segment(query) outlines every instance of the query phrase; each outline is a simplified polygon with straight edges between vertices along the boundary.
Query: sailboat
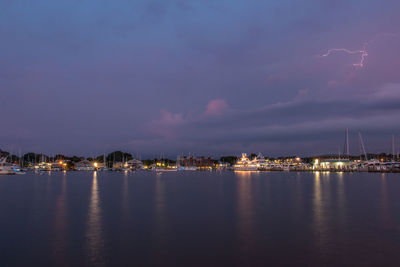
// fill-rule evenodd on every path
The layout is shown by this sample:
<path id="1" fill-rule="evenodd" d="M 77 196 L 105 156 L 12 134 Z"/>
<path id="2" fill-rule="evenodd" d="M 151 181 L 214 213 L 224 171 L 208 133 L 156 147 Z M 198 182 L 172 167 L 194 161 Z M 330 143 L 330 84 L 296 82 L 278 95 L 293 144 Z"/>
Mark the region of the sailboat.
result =
<path id="1" fill-rule="evenodd" d="M 108 171 L 109 169 L 107 165 L 106 157 L 104 153 L 103 156 L 103 168 L 100 170 L 104 171 Z"/>

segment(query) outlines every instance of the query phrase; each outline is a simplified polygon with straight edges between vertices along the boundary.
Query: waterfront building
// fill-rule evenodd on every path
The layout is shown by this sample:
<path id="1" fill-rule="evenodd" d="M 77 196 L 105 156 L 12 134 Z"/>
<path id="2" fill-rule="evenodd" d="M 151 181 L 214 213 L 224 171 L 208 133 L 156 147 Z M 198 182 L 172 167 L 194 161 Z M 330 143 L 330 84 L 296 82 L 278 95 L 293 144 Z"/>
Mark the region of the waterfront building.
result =
<path id="1" fill-rule="evenodd" d="M 66 163 L 63 162 L 63 161 L 60 161 L 56 162 L 48 163 L 50 168 L 50 170 L 55 171 L 61 171 L 66 168 Z"/>
<path id="2" fill-rule="evenodd" d="M 340 170 L 347 171 L 353 170 L 356 166 L 353 162 L 348 159 L 316 159 L 314 160 L 313 169 L 316 170 L 327 170 L 327 171 L 331 170 L 340 171 Z"/>
<path id="3" fill-rule="evenodd" d="M 37 164 L 34 167 L 35 171 L 51 171 L 51 164 L 46 162 L 41 162 Z"/>
<path id="4" fill-rule="evenodd" d="M 184 156 L 178 156 L 177 158 L 176 165 L 179 170 L 189 170 L 206 169 L 210 169 L 214 167 L 214 162 L 211 157 L 196 157 L 192 156 L 188 157 Z"/>
<path id="5" fill-rule="evenodd" d="M 226 170 L 230 169 L 231 166 L 230 165 L 228 162 L 218 162 L 217 167 L 216 165 L 217 170 Z"/>

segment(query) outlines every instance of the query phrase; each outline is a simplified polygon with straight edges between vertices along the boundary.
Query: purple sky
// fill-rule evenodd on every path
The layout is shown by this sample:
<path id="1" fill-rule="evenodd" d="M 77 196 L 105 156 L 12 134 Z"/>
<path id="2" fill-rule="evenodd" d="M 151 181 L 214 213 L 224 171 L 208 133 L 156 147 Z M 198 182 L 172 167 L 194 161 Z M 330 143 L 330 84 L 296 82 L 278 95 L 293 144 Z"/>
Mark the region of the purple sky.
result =
<path id="1" fill-rule="evenodd" d="M 261 152 L 268 156 L 287 155 L 310 155 L 336 152 L 343 147 L 345 127 L 350 128 L 352 153 L 358 154 L 356 132 L 361 129 L 368 152 L 391 152 L 391 134 L 400 135 L 400 1 L 338 0 L 206 1 L 168 1 L 38 0 L 34 1 L 2 0 L 0 4 L 0 100 L 1 111 L 0 149 L 13 151 L 76 154 L 91 156 L 118 149 L 147 156 L 164 154 L 173 157 L 180 153 L 217 156 L 245 152 Z M 349 54 L 344 51 L 333 51 L 329 56 L 320 57 L 333 48 L 345 48 L 352 51 L 363 50 L 368 53 L 362 67 L 352 65 L 360 62 L 362 53 Z"/>

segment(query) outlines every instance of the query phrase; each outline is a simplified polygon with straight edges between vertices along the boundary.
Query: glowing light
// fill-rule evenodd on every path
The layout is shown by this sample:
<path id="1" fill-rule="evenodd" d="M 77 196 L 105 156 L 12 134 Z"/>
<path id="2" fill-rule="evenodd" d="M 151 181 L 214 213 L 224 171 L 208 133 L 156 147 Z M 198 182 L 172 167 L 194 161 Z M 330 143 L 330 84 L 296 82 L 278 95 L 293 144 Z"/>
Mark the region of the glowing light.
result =
<path id="1" fill-rule="evenodd" d="M 330 55 L 331 53 L 336 52 L 344 52 L 348 54 L 360 54 L 361 56 L 360 61 L 357 63 L 353 63 L 353 66 L 362 67 L 364 66 L 364 62 L 366 57 L 368 56 L 368 51 L 367 53 L 366 47 L 368 43 L 367 42 L 364 46 L 363 50 L 354 50 L 354 51 L 346 49 L 347 48 L 336 48 L 330 49 L 324 54 L 320 56 L 322 57 L 326 57 Z"/>
<path id="2" fill-rule="evenodd" d="M 363 44 L 363 46 L 361 50 L 351 50 L 344 48 L 334 48 L 330 49 L 324 54 L 319 57 L 326 57 L 330 55 L 335 52 L 343 52 L 347 54 L 353 55 L 354 54 L 360 54 L 360 60 L 356 63 L 351 64 L 356 67 L 360 67 L 362 68 L 365 64 L 365 60 L 368 55 L 367 47 L 368 49 L 368 47 L 371 43 L 376 41 L 379 37 L 385 36 L 389 36 L 391 37 L 396 36 L 400 33 L 382 33 L 378 34 L 373 38 Z"/>

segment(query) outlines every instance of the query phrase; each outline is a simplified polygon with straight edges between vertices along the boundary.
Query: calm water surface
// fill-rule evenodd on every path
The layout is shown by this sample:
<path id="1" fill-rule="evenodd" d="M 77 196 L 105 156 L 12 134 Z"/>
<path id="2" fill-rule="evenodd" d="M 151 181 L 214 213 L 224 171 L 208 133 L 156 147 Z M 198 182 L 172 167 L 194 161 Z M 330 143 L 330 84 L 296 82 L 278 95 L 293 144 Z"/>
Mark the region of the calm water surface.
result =
<path id="1" fill-rule="evenodd" d="M 284 265 L 303 266 L 332 266 L 336 265 L 359 266 L 400 266 L 400 174 L 344 173 L 319 173 L 271 172 L 267 173 L 201 172 L 185 172 L 156 174 L 151 172 L 139 172 L 130 174 L 106 172 L 59 172 L 48 174 L 29 174 L 17 176 L 0 176 L 0 266 L 195 266 L 280 266 Z"/>

